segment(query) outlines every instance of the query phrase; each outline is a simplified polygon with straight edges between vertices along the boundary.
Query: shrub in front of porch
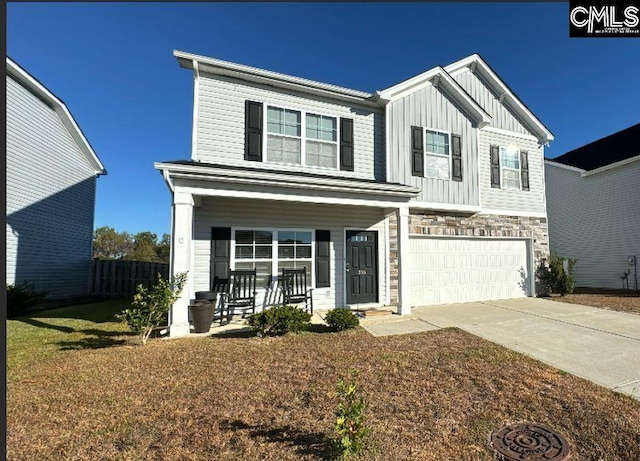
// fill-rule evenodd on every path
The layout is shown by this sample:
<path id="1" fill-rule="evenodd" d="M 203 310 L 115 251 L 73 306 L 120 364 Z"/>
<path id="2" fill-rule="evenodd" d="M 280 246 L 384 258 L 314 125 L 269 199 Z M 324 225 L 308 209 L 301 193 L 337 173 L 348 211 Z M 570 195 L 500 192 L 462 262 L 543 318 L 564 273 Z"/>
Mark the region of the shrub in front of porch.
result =
<path id="1" fill-rule="evenodd" d="M 142 345 L 146 344 L 147 340 L 155 328 L 159 327 L 162 323 L 166 321 L 168 313 L 171 307 L 179 298 L 187 279 L 187 272 L 183 272 L 176 275 L 173 280 L 165 280 L 158 272 L 158 281 L 152 286 L 148 288 L 142 285 L 138 285 L 130 308 L 124 310 L 115 316 L 117 318 L 128 325 L 130 329 L 140 337 Z"/>
<path id="2" fill-rule="evenodd" d="M 339 331 L 356 328 L 359 324 L 359 319 L 349 308 L 336 308 L 327 312 L 325 320 L 328 326 L 337 331 Z"/>
<path id="3" fill-rule="evenodd" d="M 306 310 L 290 305 L 275 306 L 254 314 L 248 318 L 248 324 L 257 332 L 259 336 L 272 336 L 283 335 L 289 332 L 297 333 L 308 329 L 310 325 L 311 315 Z"/>

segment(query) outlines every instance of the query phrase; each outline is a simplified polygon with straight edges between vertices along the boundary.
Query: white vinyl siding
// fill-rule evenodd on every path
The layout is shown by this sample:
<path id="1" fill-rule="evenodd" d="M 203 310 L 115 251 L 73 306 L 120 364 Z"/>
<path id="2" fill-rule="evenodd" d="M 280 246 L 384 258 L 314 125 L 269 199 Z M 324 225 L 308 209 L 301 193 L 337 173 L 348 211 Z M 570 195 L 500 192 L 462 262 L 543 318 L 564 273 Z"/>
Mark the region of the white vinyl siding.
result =
<path id="1" fill-rule="evenodd" d="M 499 97 L 496 90 L 492 90 L 480 79 L 473 73 L 467 70 L 453 77 L 476 102 L 492 117 L 491 126 L 502 129 L 524 134 L 533 134 L 511 111 L 510 109 L 500 102 Z"/>
<path id="2" fill-rule="evenodd" d="M 630 164 L 589 176 L 581 177 L 581 173 L 549 164 L 545 164 L 550 249 L 564 256 L 578 259 L 575 269 L 575 284 L 580 287 L 623 288 L 620 276 L 628 269 L 627 258 L 633 254 L 640 260 L 640 161 Z M 633 267 L 629 280 L 629 287 L 634 288 Z"/>
<path id="3" fill-rule="evenodd" d="M 244 113 L 246 100 L 260 102 L 270 106 L 303 110 L 311 114 L 335 116 L 338 124 L 340 117 L 352 119 L 354 123 L 354 172 L 330 168 L 319 168 L 314 165 L 291 165 L 277 164 L 280 171 L 307 171 L 336 176 L 384 180 L 386 170 L 384 144 L 384 113 L 382 109 L 347 104 L 336 101 L 263 85 L 250 83 L 229 77 L 201 73 L 196 88 L 198 95 L 196 147 L 195 158 L 202 162 L 229 164 L 248 164 L 244 159 L 245 125 Z M 312 147 L 312 163 L 316 161 L 326 166 L 329 160 L 326 146 L 317 157 Z M 264 162 L 251 162 L 250 167 L 271 169 L 275 166 Z M 262 116 L 268 117 L 266 110 Z"/>
<path id="4" fill-rule="evenodd" d="M 387 105 L 389 148 L 389 181 L 412 185 L 420 188 L 421 192 L 415 200 L 448 204 L 479 205 L 479 197 L 477 142 L 477 132 L 472 121 L 454 104 L 449 97 L 433 86 L 428 86 L 392 102 Z M 427 127 L 431 130 L 461 135 L 463 180 L 459 182 L 412 176 L 411 126 Z"/>
<path id="5" fill-rule="evenodd" d="M 211 265 L 211 227 L 229 227 L 235 229 L 264 230 L 330 230 L 331 237 L 330 287 L 314 289 L 314 309 L 327 309 L 344 305 L 344 248 L 345 228 L 370 229 L 377 231 L 379 244 L 378 259 L 380 300 L 385 299 L 386 263 L 386 235 L 385 217 L 382 210 L 374 208 L 332 205 L 290 203 L 260 200 L 217 198 L 203 197 L 201 206 L 194 207 L 194 291 L 209 290 Z M 266 305 L 264 288 L 259 294 L 258 310 Z"/>
<path id="6" fill-rule="evenodd" d="M 522 297 L 528 296 L 531 287 L 529 253 L 527 240 L 484 238 L 445 238 L 411 237 L 409 241 L 410 290 L 412 306 L 447 304 Z"/>
<path id="7" fill-rule="evenodd" d="M 6 246 L 7 254 L 6 271 L 7 283 L 31 281 L 39 288 L 46 290 L 52 299 L 87 295 L 92 242 L 96 178 L 93 170 L 56 113 L 28 90 L 7 75 L 6 132 L 7 171 L 6 196 Z"/>
<path id="8" fill-rule="evenodd" d="M 506 134 L 487 131 L 480 129 L 479 134 L 479 146 L 480 150 L 479 161 L 481 205 L 483 210 L 500 210 L 502 214 L 511 214 L 516 215 L 520 212 L 545 214 L 545 206 L 544 175 L 543 164 L 543 150 L 535 140 L 522 137 L 517 137 Z M 492 145 L 503 146 L 514 146 L 519 156 L 519 150 L 528 151 L 529 184 L 530 191 L 505 188 L 501 180 L 501 188 L 491 188 L 491 160 L 490 149 Z M 504 179 L 504 169 L 501 157 L 501 175 Z M 516 164 L 510 161 L 510 167 Z M 515 178 L 511 177 L 514 185 Z"/>

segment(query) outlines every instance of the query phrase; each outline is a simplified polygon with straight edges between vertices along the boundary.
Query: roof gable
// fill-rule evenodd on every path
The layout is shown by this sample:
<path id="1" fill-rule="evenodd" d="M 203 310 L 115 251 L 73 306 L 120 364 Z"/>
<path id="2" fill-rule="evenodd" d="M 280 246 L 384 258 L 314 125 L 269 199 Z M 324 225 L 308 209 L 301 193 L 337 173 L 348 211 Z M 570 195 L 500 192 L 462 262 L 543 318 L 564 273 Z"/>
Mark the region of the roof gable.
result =
<path id="1" fill-rule="evenodd" d="M 507 106 L 514 114 L 531 127 L 535 135 L 541 142 L 546 143 L 553 140 L 554 136 L 514 93 L 509 87 L 477 53 L 444 67 L 446 71 L 451 74 L 467 69 L 479 76 L 480 79 L 492 87 L 493 91 L 500 95 L 501 102 Z"/>
<path id="2" fill-rule="evenodd" d="M 377 92 L 380 99 L 387 102 L 401 98 L 430 85 L 435 87 L 443 91 L 452 98 L 477 122 L 480 127 L 484 126 L 490 123 L 491 117 L 441 66 L 436 67 L 381 91 Z"/>
<path id="3" fill-rule="evenodd" d="M 573 150 L 553 159 L 554 162 L 582 169 L 588 171 L 593 170 L 629 159 L 640 155 L 640 123 Z"/>
<path id="4" fill-rule="evenodd" d="M 85 156 L 97 175 L 102 175 L 107 174 L 106 170 L 64 103 L 52 93 L 41 83 L 10 58 L 6 56 L 6 66 L 7 74 L 18 81 L 22 85 L 32 92 L 45 103 L 52 108 L 72 137 L 74 141 Z"/>

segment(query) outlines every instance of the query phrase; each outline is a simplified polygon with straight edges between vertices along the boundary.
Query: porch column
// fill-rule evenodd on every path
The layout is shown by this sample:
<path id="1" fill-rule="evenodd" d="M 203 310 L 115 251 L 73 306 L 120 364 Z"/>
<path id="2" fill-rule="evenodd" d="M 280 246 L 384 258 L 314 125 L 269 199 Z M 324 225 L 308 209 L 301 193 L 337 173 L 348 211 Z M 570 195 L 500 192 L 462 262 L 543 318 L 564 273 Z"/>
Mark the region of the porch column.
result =
<path id="1" fill-rule="evenodd" d="M 409 292 L 410 286 L 409 263 L 409 207 L 403 207 L 396 210 L 397 224 L 398 254 L 398 309 L 397 313 L 401 315 L 407 315 L 411 313 L 411 301 Z"/>
<path id="2" fill-rule="evenodd" d="M 180 298 L 174 303 L 169 314 L 169 337 L 185 336 L 189 334 L 190 328 L 188 317 L 188 307 L 191 295 L 191 287 L 194 274 L 191 273 L 192 265 L 191 257 L 192 253 L 192 230 L 194 201 L 192 194 L 183 192 L 175 191 L 173 199 L 172 221 L 171 273 L 174 277 L 177 273 L 188 271 L 187 279 Z"/>

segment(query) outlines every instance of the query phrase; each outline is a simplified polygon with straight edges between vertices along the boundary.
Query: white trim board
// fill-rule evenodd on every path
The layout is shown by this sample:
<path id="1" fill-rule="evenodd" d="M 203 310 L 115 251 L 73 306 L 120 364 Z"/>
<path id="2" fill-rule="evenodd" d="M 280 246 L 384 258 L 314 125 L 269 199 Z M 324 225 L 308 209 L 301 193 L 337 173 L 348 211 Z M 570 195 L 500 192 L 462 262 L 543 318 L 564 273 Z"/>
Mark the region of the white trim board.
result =
<path id="1" fill-rule="evenodd" d="M 582 177 L 586 177 L 623 166 L 629 164 L 640 161 L 640 155 L 639 155 L 623 160 L 607 165 L 591 170 L 583 172 L 581 175 Z"/>
<path id="2" fill-rule="evenodd" d="M 551 159 L 544 159 L 545 164 L 549 164 L 548 165 L 557 167 L 571 171 L 580 173 L 584 173 L 586 170 L 556 162 Z"/>
<path id="3" fill-rule="evenodd" d="M 504 99 L 504 104 L 512 107 L 516 113 L 527 121 L 537 129 L 541 143 L 548 142 L 554 139 L 553 135 L 542 123 L 520 100 L 508 87 L 504 82 L 489 66 L 478 54 L 474 54 L 449 65 L 444 68 L 448 72 L 454 73 L 463 68 L 467 68 L 475 74 L 479 74 L 488 79 L 494 85 L 499 87 Z"/>
<path id="4" fill-rule="evenodd" d="M 479 129 L 484 132 L 486 132 L 505 135 L 509 136 L 537 142 L 540 140 L 534 136 L 529 135 L 522 133 L 517 132 L 494 127 L 488 125 Z"/>

